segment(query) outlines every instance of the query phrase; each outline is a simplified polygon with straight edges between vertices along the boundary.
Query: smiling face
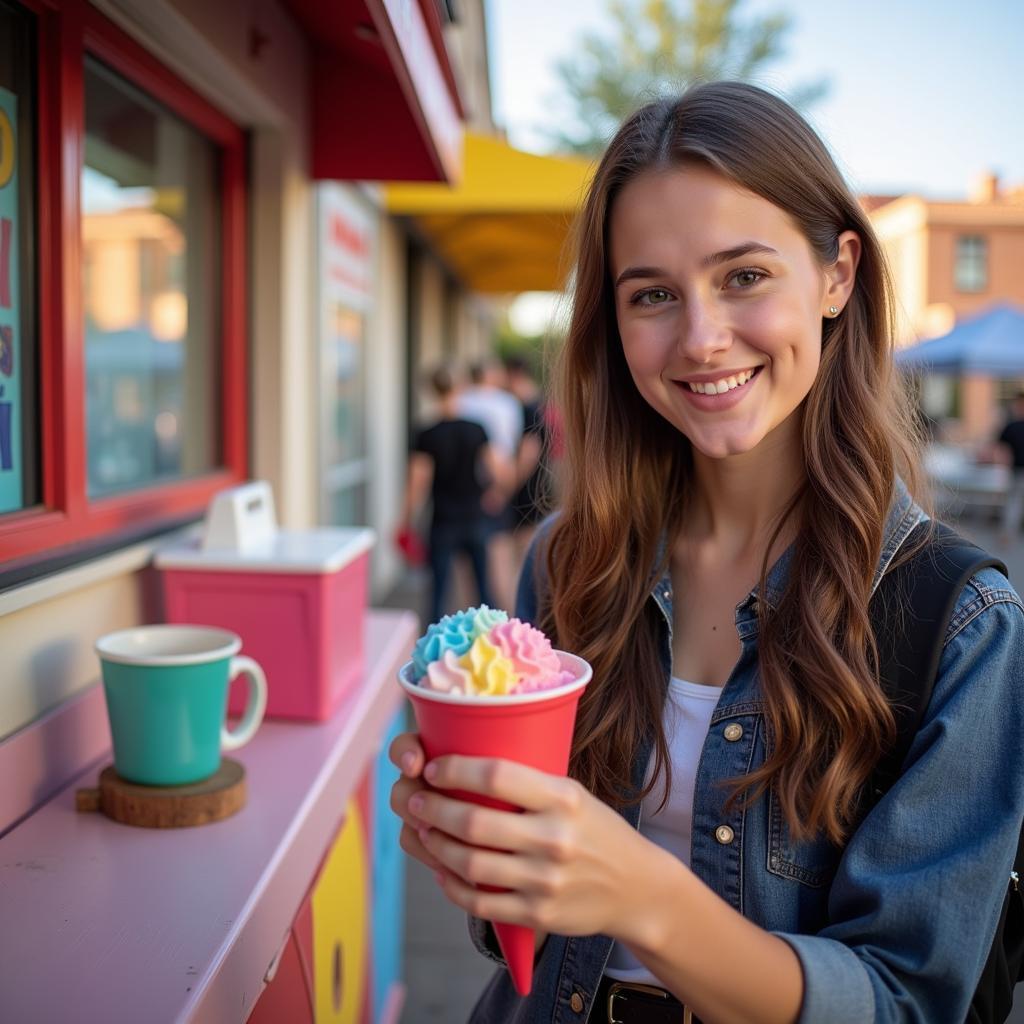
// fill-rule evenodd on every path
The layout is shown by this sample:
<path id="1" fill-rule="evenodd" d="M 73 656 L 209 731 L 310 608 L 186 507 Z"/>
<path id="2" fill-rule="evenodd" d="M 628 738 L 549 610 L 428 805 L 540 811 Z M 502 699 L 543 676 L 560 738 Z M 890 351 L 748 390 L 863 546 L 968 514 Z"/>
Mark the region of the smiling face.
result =
<path id="1" fill-rule="evenodd" d="M 715 459 L 754 450 L 770 433 L 782 444 L 800 444 L 797 411 L 815 381 L 821 354 L 822 319 L 834 288 L 801 232 L 783 210 L 706 167 L 697 165 L 642 173 L 627 184 L 615 199 L 610 218 L 610 257 L 617 318 L 624 354 L 636 386 L 648 404 L 688 438 L 696 451 Z"/>

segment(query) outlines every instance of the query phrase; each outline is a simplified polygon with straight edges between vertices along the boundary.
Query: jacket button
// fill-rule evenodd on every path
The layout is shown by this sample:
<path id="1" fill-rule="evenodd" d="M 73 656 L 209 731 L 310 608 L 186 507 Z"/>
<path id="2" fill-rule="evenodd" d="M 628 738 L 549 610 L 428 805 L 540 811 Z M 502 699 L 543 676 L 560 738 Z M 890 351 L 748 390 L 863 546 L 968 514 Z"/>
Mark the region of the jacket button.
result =
<path id="1" fill-rule="evenodd" d="M 731 723 L 725 727 L 723 733 L 724 737 L 727 741 L 732 742 L 738 741 L 743 736 L 743 726 L 737 723 Z"/>
<path id="2" fill-rule="evenodd" d="M 570 1002 L 570 1006 L 574 1013 L 578 1014 L 582 1013 L 585 1005 L 584 999 L 579 992 L 574 992 L 571 997 Z"/>
<path id="3" fill-rule="evenodd" d="M 734 837 L 734 830 L 727 825 L 719 825 L 715 831 L 715 837 L 718 842 L 723 845 L 727 845 L 733 841 Z"/>

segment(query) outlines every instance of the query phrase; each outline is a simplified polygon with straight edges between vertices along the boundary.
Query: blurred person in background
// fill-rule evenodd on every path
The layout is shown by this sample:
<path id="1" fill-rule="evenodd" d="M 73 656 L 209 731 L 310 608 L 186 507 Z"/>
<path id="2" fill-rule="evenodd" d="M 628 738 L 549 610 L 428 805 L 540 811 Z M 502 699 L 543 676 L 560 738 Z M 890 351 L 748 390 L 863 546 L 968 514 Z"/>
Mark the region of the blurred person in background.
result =
<path id="1" fill-rule="evenodd" d="M 476 583 L 480 603 L 492 604 L 486 553 L 488 529 L 486 514 L 505 507 L 506 464 L 497 453 L 480 423 L 460 417 L 457 406 L 461 384 L 452 366 L 441 366 L 429 379 L 438 404 L 437 421 L 417 432 L 412 442 L 399 532 L 412 530 L 414 520 L 430 495 L 432 506 L 427 545 L 432 578 L 430 620 L 437 621 L 447 611 L 446 596 L 453 558 L 461 552 L 468 557 Z"/>
<path id="2" fill-rule="evenodd" d="M 496 461 L 500 464 L 500 479 L 505 485 L 504 502 L 498 502 L 496 494 L 485 516 L 487 539 L 488 570 L 492 593 L 500 608 L 509 609 L 513 604 L 516 567 L 511 534 L 512 521 L 508 501 L 515 479 L 516 456 L 523 431 L 523 411 L 519 400 L 507 391 L 504 367 L 491 356 L 472 363 L 469 370 L 471 384 L 458 397 L 456 406 L 459 416 L 482 425 L 495 452 Z"/>
<path id="3" fill-rule="evenodd" d="M 1012 400 L 1010 417 L 998 439 L 998 445 L 1003 454 L 1003 459 L 1010 465 L 1010 480 L 1003 511 L 1002 527 L 1000 535 L 1000 543 L 1005 546 L 1012 544 L 1019 534 L 1024 506 L 1024 388 Z"/>
<path id="4" fill-rule="evenodd" d="M 550 477 L 546 463 L 548 432 L 546 402 L 528 361 L 521 356 L 510 356 L 505 361 L 508 390 L 521 402 L 524 426 L 516 456 L 516 477 L 517 487 L 510 501 L 510 507 L 517 571 L 537 525 L 551 507 L 552 501 Z"/>

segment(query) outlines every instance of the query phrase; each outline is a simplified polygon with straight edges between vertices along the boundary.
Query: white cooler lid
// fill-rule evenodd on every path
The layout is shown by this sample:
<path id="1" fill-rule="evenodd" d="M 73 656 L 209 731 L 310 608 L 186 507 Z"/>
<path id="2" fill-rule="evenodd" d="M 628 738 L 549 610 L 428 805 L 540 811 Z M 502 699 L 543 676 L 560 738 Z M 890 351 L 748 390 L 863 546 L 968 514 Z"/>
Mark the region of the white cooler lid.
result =
<path id="1" fill-rule="evenodd" d="M 212 570 L 234 572 L 335 573 L 372 547 L 376 540 L 376 533 L 370 528 L 318 528 L 306 530 L 279 530 L 271 537 L 239 550 L 232 548 L 202 548 L 199 537 L 190 543 L 171 545 L 155 554 L 154 564 L 157 568 L 168 569 Z"/>

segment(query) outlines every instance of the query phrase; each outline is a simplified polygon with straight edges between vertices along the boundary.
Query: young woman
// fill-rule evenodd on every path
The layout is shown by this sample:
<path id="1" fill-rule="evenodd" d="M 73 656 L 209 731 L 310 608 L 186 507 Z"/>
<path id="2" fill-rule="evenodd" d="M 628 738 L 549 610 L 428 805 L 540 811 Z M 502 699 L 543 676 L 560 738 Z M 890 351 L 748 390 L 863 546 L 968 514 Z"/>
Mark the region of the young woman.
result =
<path id="1" fill-rule="evenodd" d="M 540 532 L 521 582 L 517 613 L 593 664 L 594 675 L 579 708 L 569 780 L 495 760 L 448 757 L 427 765 L 414 735 L 397 738 L 391 755 L 405 773 L 392 792 L 405 850 L 436 870 L 447 898 L 470 913 L 480 949 L 495 953 L 486 919 L 523 923 L 540 930 L 533 992 L 519 1000 L 504 971 L 497 972 L 472 1015 L 475 1022 L 677 1021 L 860 1024 L 870 1021 L 957 1022 L 963 1020 L 993 936 L 1024 811 L 1024 607 L 1001 573 L 984 569 L 966 586 L 950 622 L 935 690 L 898 782 L 865 816 L 857 798 L 894 733 L 894 717 L 879 683 L 867 601 L 883 572 L 909 554 L 905 540 L 922 519 L 912 427 L 891 366 L 891 303 L 881 247 L 821 141 L 786 103 L 753 86 L 715 82 L 640 109 L 621 129 L 598 167 L 581 217 L 572 324 L 561 358 L 561 394 L 572 475 L 560 513 Z M 521 815 L 478 807 L 444 795 L 450 788 L 487 794 L 526 809 Z"/>

